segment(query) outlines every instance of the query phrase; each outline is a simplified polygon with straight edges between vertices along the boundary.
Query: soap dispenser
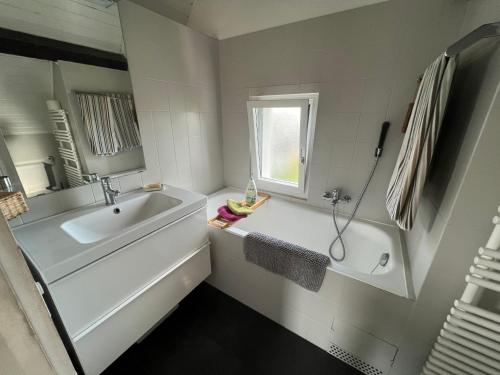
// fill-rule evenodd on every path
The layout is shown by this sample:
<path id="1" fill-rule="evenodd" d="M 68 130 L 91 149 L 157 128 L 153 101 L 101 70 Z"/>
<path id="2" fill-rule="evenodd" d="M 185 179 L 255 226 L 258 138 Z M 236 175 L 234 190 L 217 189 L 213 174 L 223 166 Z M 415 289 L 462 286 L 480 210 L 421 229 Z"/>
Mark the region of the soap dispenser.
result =
<path id="1" fill-rule="evenodd" d="M 252 205 L 256 202 L 257 198 L 257 190 L 255 182 L 252 174 L 250 174 L 250 177 L 247 186 L 245 194 L 245 199 L 248 206 Z"/>

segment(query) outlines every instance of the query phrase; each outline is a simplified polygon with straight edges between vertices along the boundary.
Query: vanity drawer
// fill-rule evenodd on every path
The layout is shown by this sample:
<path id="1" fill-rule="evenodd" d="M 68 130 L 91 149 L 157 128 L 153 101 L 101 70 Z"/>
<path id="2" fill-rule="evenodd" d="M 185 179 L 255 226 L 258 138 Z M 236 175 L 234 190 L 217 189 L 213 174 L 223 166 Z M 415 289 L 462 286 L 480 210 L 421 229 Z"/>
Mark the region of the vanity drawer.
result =
<path id="1" fill-rule="evenodd" d="M 74 342 L 74 346 L 80 361 L 87 375 L 99 374 L 152 327 L 193 289 L 211 273 L 209 244 L 193 254 L 172 271 L 144 290 L 139 292 L 137 296 L 105 319 L 92 327 Z"/>
<path id="2" fill-rule="evenodd" d="M 206 209 L 203 208 L 126 246 L 91 264 L 49 285 L 48 288 L 68 333 L 72 339 L 103 316 L 113 310 L 133 294 L 142 289 L 161 274 L 171 268 L 205 244 L 208 240 L 206 218 Z"/>

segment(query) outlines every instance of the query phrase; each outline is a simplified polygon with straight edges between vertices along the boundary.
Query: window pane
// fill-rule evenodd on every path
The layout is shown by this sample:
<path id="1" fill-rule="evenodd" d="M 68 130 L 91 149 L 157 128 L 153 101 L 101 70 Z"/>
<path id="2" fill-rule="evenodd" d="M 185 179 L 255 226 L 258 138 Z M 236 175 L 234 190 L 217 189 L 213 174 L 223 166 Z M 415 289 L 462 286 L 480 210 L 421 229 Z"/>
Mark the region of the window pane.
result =
<path id="1" fill-rule="evenodd" d="M 261 170 L 262 178 L 277 180 L 293 184 L 298 186 L 299 178 L 300 129 L 301 107 L 283 107 L 279 108 L 259 108 L 260 126 L 260 137 Z"/>

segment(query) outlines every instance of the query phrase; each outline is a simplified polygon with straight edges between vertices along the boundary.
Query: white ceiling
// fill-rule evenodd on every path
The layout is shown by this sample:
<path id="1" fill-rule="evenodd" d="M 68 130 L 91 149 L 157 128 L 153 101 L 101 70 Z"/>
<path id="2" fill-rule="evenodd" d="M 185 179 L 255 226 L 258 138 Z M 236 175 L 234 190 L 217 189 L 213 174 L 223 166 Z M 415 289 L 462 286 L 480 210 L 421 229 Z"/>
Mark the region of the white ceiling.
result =
<path id="1" fill-rule="evenodd" d="M 142 6 L 179 22 L 187 25 L 196 30 L 218 39 L 224 39 L 303 20 L 360 7 L 388 0 L 130 0 Z"/>
<path id="2" fill-rule="evenodd" d="M 224 39 L 303 20 L 343 11 L 385 1 L 387 0 L 196 0 L 191 10 L 188 25 L 195 29 L 218 39 Z"/>
<path id="3" fill-rule="evenodd" d="M 152 11 L 163 15 L 175 21 L 183 24 L 187 24 L 188 22 L 192 7 L 195 0 L 131 0 L 131 1 L 148 9 Z"/>

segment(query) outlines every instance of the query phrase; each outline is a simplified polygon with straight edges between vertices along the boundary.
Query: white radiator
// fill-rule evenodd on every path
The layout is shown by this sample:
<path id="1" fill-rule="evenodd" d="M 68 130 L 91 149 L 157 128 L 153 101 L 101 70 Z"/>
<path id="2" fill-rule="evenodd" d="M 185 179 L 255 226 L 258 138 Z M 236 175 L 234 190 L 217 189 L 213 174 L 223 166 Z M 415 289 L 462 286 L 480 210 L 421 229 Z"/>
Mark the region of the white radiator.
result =
<path id="1" fill-rule="evenodd" d="M 423 375 L 500 375 L 500 314 L 496 311 L 491 311 L 478 306 L 481 295 L 486 291 L 490 293 L 497 293 L 500 300 L 500 217 L 496 216 L 492 219 L 495 226 L 485 247 L 479 248 L 478 255 L 474 259 L 474 264 L 470 268 L 470 273 L 465 277 L 467 284 L 461 299 L 455 301 L 427 361 L 422 370 Z"/>
<path id="2" fill-rule="evenodd" d="M 62 109 L 50 109 L 50 106 L 48 112 L 52 127 L 52 131 L 58 148 L 59 155 L 63 161 L 63 168 L 70 187 L 75 187 L 83 185 L 82 171 L 75 144 L 70 127 L 66 112 Z"/>

